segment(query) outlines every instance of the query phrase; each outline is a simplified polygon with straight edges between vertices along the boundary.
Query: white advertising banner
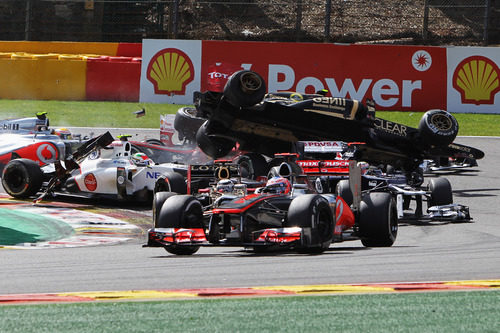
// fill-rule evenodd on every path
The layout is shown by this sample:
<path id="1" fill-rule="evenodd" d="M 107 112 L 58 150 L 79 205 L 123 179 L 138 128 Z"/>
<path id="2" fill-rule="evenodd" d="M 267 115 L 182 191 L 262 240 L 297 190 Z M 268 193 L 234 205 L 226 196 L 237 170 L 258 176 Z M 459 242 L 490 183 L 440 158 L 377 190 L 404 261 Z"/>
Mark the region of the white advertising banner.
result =
<path id="1" fill-rule="evenodd" d="M 140 102 L 164 103 L 175 104 L 192 104 L 192 100 L 193 92 L 200 90 L 201 54 L 202 41 L 198 40 L 160 40 L 144 39 L 142 47 L 142 60 L 140 86 Z"/>
<path id="2" fill-rule="evenodd" d="M 500 47 L 447 47 L 447 65 L 448 69 L 447 78 L 447 110 L 451 112 L 468 113 L 500 113 Z"/>

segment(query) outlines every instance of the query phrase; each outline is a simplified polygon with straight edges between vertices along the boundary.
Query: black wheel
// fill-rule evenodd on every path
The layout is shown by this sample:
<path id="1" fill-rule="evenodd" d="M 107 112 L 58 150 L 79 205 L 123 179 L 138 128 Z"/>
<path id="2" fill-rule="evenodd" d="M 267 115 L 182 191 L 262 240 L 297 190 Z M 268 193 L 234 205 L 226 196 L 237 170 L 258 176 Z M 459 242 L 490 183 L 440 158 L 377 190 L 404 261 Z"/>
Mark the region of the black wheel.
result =
<path id="1" fill-rule="evenodd" d="M 350 188 L 349 181 L 348 179 L 342 179 L 337 183 L 336 188 L 336 195 L 341 197 L 346 203 L 349 206 L 351 206 L 353 202 L 353 196 L 352 192 Z"/>
<path id="2" fill-rule="evenodd" d="M 161 208 L 166 200 L 170 197 L 174 195 L 176 195 L 176 193 L 172 192 L 156 192 L 153 198 L 152 210 L 153 216 L 153 223 L 154 227 L 159 227 L 158 224 L 158 217 L 161 210 Z"/>
<path id="3" fill-rule="evenodd" d="M 157 139 L 148 139 L 147 138 L 146 143 L 153 145 L 165 146 L 165 145 L 161 140 Z"/>
<path id="4" fill-rule="evenodd" d="M 224 88 L 224 95 L 227 101 L 234 107 L 249 107 L 261 102 L 265 95 L 266 91 L 266 87 L 264 79 L 257 73 L 246 70 L 242 70 L 232 74 L 229 78 Z"/>
<path id="5" fill-rule="evenodd" d="M 295 227 L 310 228 L 310 233 L 306 231 L 304 234 L 304 239 L 299 250 L 300 252 L 313 253 L 321 253 L 329 248 L 333 238 L 334 220 L 328 201 L 320 195 L 314 194 L 304 194 L 293 199 L 289 207 L 287 218 L 286 226 L 291 227 Z"/>
<path id="6" fill-rule="evenodd" d="M 250 153 L 239 156 L 236 163 L 238 164 L 240 172 L 241 177 L 251 179 L 255 179 L 259 176 L 266 176 L 269 169 L 266 159 L 260 154 L 254 153 Z"/>
<path id="7" fill-rule="evenodd" d="M 453 142 L 458 133 L 458 123 L 455 117 L 449 112 L 442 110 L 428 110 L 422 117 L 419 124 L 419 129 L 420 135 L 424 143 L 433 146 L 445 146 Z"/>
<path id="8" fill-rule="evenodd" d="M 159 177 L 155 184 L 154 192 L 174 192 L 180 194 L 187 194 L 187 186 L 183 176 L 176 172 L 166 172 Z"/>
<path id="9" fill-rule="evenodd" d="M 184 140 L 193 141 L 196 139 L 196 134 L 201 125 L 207 120 L 197 116 L 197 112 L 196 108 L 190 107 L 183 107 L 178 110 L 175 117 L 174 123 L 174 127 L 178 134 L 180 140 Z"/>
<path id="10" fill-rule="evenodd" d="M 11 196 L 17 198 L 27 198 L 37 193 L 41 188 L 43 180 L 43 173 L 39 165 L 33 160 L 23 158 L 21 159 L 15 159 L 10 161 L 5 167 L 2 174 L 2 184 L 5 191 Z"/>
<path id="11" fill-rule="evenodd" d="M 429 191 L 431 192 L 428 201 L 428 207 L 435 206 L 453 204 L 453 199 L 452 188 L 450 183 L 447 178 L 434 178 L 430 179 L 428 186 Z"/>
<path id="12" fill-rule="evenodd" d="M 359 225 L 361 240 L 362 244 L 367 247 L 391 247 L 397 238 L 398 224 L 397 211 L 395 202 L 390 193 L 384 192 L 373 192 L 364 196 L 360 204 Z"/>
<path id="13" fill-rule="evenodd" d="M 203 228 L 203 216 L 201 203 L 194 197 L 190 195 L 174 195 L 166 199 L 158 215 L 158 221 L 157 219 L 158 228 Z M 181 245 L 170 245 L 165 247 L 167 252 L 178 255 L 191 255 L 198 251 L 199 246 Z"/>
<path id="14" fill-rule="evenodd" d="M 220 137 L 213 136 L 209 136 L 206 131 L 208 124 L 208 120 L 199 128 L 196 134 L 196 140 L 198 145 L 203 152 L 207 155 L 215 159 L 223 157 L 229 154 L 233 148 L 235 143 L 231 140 Z"/>

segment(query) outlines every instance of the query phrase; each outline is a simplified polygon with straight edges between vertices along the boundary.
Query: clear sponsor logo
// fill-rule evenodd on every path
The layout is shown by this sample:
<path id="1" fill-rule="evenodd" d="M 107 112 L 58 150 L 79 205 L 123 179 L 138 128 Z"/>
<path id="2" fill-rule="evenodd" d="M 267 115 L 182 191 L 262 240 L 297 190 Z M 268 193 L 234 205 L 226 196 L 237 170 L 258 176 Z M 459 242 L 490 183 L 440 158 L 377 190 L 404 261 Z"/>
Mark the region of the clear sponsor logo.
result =
<path id="1" fill-rule="evenodd" d="M 377 118 L 375 118 L 374 125 L 376 128 L 382 130 L 386 132 L 400 136 L 406 136 L 407 134 L 407 126 L 406 126 L 396 123 L 391 122 L 383 119 Z"/>

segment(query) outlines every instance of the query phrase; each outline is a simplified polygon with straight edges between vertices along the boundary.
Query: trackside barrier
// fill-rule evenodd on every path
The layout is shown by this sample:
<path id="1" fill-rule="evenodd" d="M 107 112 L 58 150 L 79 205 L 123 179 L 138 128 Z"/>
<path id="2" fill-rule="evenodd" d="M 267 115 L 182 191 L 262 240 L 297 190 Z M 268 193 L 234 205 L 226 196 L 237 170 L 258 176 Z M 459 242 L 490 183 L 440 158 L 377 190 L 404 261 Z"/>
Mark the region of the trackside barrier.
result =
<path id="1" fill-rule="evenodd" d="M 0 41 L 0 52 L 23 52 L 35 54 L 45 54 L 49 53 L 66 54 L 91 54 L 113 56 L 142 57 L 142 43 L 115 43 L 93 42 L 60 42 L 38 41 Z"/>
<path id="2" fill-rule="evenodd" d="M 56 53 L 34 54 L 23 52 L 0 52 L 0 72 L 4 75 L 0 76 L 0 98 L 13 99 L 70 100 L 121 101 L 139 101 L 141 58 L 129 56 L 116 56 L 89 54 L 60 54 Z"/>
<path id="3" fill-rule="evenodd" d="M 12 53 L 10 58 L 5 57 L 0 58 L 0 71 L 2 75 L 0 78 L 0 98 L 13 99 L 31 99 L 78 100 L 85 100 L 86 93 L 85 91 L 86 61 L 81 57 L 72 59 L 70 62 L 65 57 L 63 60 L 49 55 L 42 56 L 25 53 Z"/>
<path id="4" fill-rule="evenodd" d="M 0 41 L 0 97 L 5 99 L 80 100 L 135 101 L 139 100 L 140 71 L 142 50 L 142 43 L 111 43 L 89 42 L 41 42 L 19 41 Z"/>
<path id="5" fill-rule="evenodd" d="M 141 58 L 135 57 L 96 57 L 87 59 L 86 88 L 86 100 L 103 101 L 123 101 L 134 102 L 139 100 L 140 79 L 141 71 Z"/>

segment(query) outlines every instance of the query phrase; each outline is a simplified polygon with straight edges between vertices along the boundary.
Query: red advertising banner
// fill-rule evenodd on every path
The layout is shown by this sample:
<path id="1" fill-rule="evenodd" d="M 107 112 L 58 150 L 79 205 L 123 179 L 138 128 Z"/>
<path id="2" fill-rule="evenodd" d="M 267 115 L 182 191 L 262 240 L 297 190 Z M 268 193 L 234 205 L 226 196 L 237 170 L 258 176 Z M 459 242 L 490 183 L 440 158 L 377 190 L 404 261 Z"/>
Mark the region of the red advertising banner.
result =
<path id="1" fill-rule="evenodd" d="M 224 69 L 241 67 L 255 71 L 262 75 L 267 83 L 268 91 L 294 91 L 310 93 L 326 88 L 332 97 L 345 97 L 360 100 L 374 98 L 378 110 L 421 111 L 437 108 L 446 109 L 447 81 L 446 48 L 417 46 L 365 45 L 349 45 L 301 43 L 239 42 L 217 41 L 202 41 L 201 90 L 207 90 L 207 77 L 226 76 Z M 218 66 L 222 69 L 220 73 L 215 70 Z"/>
<path id="2" fill-rule="evenodd" d="M 140 85 L 141 65 L 140 58 L 114 57 L 101 57 L 99 58 L 89 58 L 87 61 L 87 66 L 85 86 L 86 90 L 86 100 L 97 101 L 122 101 L 135 102 L 139 100 Z"/>

